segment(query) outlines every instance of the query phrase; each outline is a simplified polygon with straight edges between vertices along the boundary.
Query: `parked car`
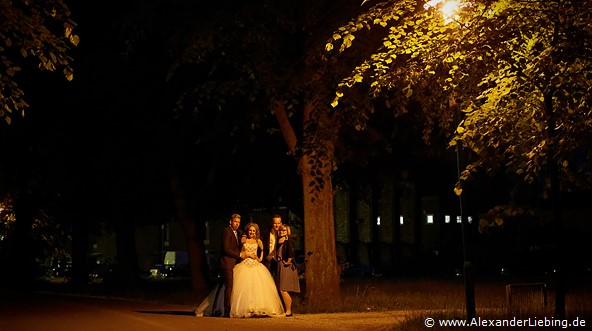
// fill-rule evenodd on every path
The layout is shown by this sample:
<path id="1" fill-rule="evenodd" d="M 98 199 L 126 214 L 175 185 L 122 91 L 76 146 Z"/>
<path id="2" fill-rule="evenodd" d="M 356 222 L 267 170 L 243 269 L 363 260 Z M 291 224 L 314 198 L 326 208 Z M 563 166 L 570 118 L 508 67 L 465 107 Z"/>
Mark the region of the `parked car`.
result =
<path id="1" fill-rule="evenodd" d="M 164 265 L 162 264 L 156 264 L 152 266 L 152 267 L 149 271 L 149 273 L 145 275 L 145 279 L 152 280 L 164 277 L 165 271 Z"/>
<path id="2" fill-rule="evenodd" d="M 99 266 L 99 267 L 90 272 L 88 276 L 88 280 L 89 284 L 99 284 L 112 282 L 117 275 L 118 269 L 116 265 L 103 264 Z"/>
<path id="3" fill-rule="evenodd" d="M 190 273 L 188 253 L 185 251 L 168 251 L 165 253 L 164 264 L 164 270 L 161 270 L 161 276 L 168 278 L 186 278 L 190 277 Z"/>

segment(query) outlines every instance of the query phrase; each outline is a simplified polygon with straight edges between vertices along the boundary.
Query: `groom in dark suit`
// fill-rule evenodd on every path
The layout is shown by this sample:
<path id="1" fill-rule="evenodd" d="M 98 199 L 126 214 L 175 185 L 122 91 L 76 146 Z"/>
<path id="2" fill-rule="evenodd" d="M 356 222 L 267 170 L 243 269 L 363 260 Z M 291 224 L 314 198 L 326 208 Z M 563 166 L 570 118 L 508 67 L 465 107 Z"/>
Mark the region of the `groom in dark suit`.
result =
<path id="1" fill-rule="evenodd" d="M 229 222 L 229 226 L 224 228 L 222 236 L 222 252 L 220 260 L 220 266 L 222 277 L 222 282 L 224 286 L 224 316 L 229 318 L 230 308 L 230 301 L 233 284 L 233 269 L 236 263 L 241 259 L 240 254 L 240 240 L 243 232 L 239 230 L 241 218 L 240 214 L 233 214 Z"/>

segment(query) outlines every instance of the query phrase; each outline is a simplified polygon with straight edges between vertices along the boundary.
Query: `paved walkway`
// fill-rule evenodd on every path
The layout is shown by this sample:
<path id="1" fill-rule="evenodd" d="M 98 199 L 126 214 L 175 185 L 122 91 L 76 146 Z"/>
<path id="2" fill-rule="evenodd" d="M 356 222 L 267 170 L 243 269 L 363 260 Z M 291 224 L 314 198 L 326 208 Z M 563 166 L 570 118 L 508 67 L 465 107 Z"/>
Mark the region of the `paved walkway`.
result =
<path id="1" fill-rule="evenodd" d="M 69 296 L 39 293 L 18 294 L 14 293 L 2 293 L 0 303 L 0 331 L 117 331 L 121 330 L 132 331 L 153 331 L 244 330 L 262 331 L 289 328 L 296 331 L 321 330 L 392 330 L 406 318 L 405 313 L 401 311 L 321 314 L 296 314 L 292 317 L 264 318 L 242 318 L 196 317 L 194 311 L 196 307 L 118 299 L 89 297 Z"/>

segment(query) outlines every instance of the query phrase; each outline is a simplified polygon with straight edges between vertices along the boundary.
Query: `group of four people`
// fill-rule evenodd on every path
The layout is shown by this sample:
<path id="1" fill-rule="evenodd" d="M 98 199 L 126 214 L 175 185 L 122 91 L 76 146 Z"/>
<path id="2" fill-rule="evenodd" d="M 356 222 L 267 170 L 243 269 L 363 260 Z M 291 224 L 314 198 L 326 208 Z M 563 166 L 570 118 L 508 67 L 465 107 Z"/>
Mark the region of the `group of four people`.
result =
<path id="1" fill-rule="evenodd" d="M 294 262 L 295 255 L 293 242 L 289 238 L 289 226 L 282 224 L 281 215 L 274 215 L 272 225 L 269 232 L 262 238 L 260 228 L 255 222 L 249 222 L 246 226 L 244 232 L 240 230 L 241 216 L 233 213 L 228 226 L 224 228 L 222 238 L 222 249 L 220 261 L 220 269 L 222 281 L 199 306 L 196 312 L 198 316 L 209 315 L 213 316 L 242 317 L 269 316 L 273 317 L 292 316 L 292 299 L 289 292 L 300 292 L 298 272 Z"/>

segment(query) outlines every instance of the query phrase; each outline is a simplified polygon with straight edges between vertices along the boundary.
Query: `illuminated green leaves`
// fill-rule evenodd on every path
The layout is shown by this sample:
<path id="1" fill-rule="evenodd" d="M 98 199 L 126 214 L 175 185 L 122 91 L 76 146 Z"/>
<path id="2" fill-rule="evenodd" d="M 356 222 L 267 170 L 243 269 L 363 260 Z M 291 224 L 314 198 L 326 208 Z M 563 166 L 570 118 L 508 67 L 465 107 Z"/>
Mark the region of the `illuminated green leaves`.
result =
<path id="1" fill-rule="evenodd" d="M 19 88 L 16 80 L 21 67 L 13 63 L 21 63 L 22 59 L 30 56 L 38 60 L 38 70 L 56 71 L 61 68 L 66 80 L 73 80 L 73 73 L 68 54 L 71 45 L 77 46 L 80 40 L 78 36 L 73 33 L 76 24 L 69 19 L 70 11 L 62 0 L 51 1 L 51 8 L 44 8 L 45 2 L 23 2 L 18 6 L 9 4 L 3 7 L 0 16 L 0 21 L 5 22 L 5 28 L 0 35 L 7 48 L 0 47 L 0 77 L 4 78 L 0 80 L 0 117 L 4 117 L 6 123 L 11 124 L 10 114 L 14 113 L 23 115 L 28 105 L 23 99 L 23 91 Z"/>
<path id="2" fill-rule="evenodd" d="M 437 7 L 424 10 L 418 1 L 392 1 L 376 5 L 344 27 L 340 32 L 352 35 L 358 30 L 357 23 L 364 27 L 387 28 L 385 37 L 372 55 L 362 61 L 340 85 L 340 91 L 346 93 L 360 83 L 369 84 L 371 95 L 378 95 L 387 91 L 403 100 L 414 100 L 422 103 L 425 117 L 438 119 L 452 136 L 449 146 L 461 145 L 477 155 L 472 174 L 477 168 L 490 173 L 504 168 L 521 176 L 529 183 L 539 176 L 550 159 L 560 165 L 570 182 L 583 184 L 579 177 L 591 179 L 592 173 L 583 172 L 585 167 L 576 168 L 567 156 L 584 147 L 581 142 L 592 140 L 592 114 L 590 110 L 592 95 L 592 39 L 589 27 L 589 18 L 592 14 L 592 3 L 566 0 L 561 2 L 531 1 L 519 2 L 505 0 L 489 1 L 472 1 L 460 9 L 452 23 L 446 25 Z M 455 111 L 463 115 L 462 123 L 454 128 L 449 116 Z M 348 42 L 342 41 L 340 51 L 356 46 L 352 39 Z M 455 189 L 455 193 L 462 194 L 462 181 L 469 180 L 467 175 Z M 449 104 L 451 95 L 455 96 L 454 107 Z M 337 106 L 339 97 L 335 98 L 333 105 Z"/>

